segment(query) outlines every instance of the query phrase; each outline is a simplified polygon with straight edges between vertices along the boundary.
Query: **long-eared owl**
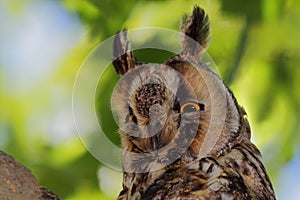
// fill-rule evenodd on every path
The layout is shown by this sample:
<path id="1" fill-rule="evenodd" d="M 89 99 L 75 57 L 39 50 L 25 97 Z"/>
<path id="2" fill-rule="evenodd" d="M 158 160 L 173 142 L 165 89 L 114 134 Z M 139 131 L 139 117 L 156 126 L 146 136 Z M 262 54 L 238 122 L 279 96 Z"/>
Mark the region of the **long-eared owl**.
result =
<path id="1" fill-rule="evenodd" d="M 207 46 L 210 30 L 208 17 L 202 8 L 195 6 L 191 15 L 183 18 L 181 28 L 183 33 L 181 53 L 170 58 L 162 64 L 144 63 L 137 60 L 131 49 L 126 30 L 121 31 L 115 36 L 113 51 L 114 59 L 113 64 L 117 73 L 122 76 L 115 89 L 112 96 L 112 107 L 119 121 L 121 141 L 123 152 L 122 158 L 123 174 L 123 189 L 119 195 L 119 199 L 271 199 L 275 199 L 273 188 L 265 169 L 260 159 L 260 152 L 250 140 L 251 133 L 245 110 L 237 102 L 233 94 L 223 82 L 205 63 L 201 62 L 199 58 Z"/>

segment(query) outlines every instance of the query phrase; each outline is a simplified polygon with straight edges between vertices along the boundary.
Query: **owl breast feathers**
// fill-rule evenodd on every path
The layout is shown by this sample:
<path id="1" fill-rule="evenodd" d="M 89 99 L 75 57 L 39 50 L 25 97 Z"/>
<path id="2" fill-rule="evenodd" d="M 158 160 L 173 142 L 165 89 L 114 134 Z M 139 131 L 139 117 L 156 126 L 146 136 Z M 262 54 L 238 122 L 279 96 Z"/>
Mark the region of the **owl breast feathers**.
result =
<path id="1" fill-rule="evenodd" d="M 239 106 L 233 94 L 218 76 L 211 71 L 199 58 L 208 42 L 209 32 L 209 20 L 203 9 L 195 7 L 190 17 L 184 17 L 181 28 L 184 35 L 182 42 L 182 52 L 170 58 L 162 64 L 143 63 L 137 60 L 132 53 L 126 30 L 118 33 L 114 40 L 114 59 L 113 64 L 117 73 L 122 76 L 115 89 L 112 96 L 112 108 L 118 119 L 120 127 L 120 133 L 123 151 L 122 160 L 123 172 L 123 189 L 120 193 L 119 199 L 271 199 L 275 199 L 274 192 L 270 180 L 260 159 L 260 152 L 250 140 L 250 129 L 244 109 Z"/>

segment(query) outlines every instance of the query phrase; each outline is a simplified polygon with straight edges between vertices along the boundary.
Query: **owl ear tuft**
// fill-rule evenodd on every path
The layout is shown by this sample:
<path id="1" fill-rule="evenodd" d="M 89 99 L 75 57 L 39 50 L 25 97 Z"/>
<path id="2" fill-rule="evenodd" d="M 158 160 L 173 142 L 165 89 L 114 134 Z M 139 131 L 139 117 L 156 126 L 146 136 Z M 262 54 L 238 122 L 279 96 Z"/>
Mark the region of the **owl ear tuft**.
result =
<path id="1" fill-rule="evenodd" d="M 137 63 L 137 59 L 133 56 L 133 54 L 131 50 L 131 46 L 128 40 L 127 34 L 127 30 L 123 29 L 122 31 L 118 32 L 114 38 L 113 49 L 113 64 L 117 73 L 120 75 L 123 75 L 128 71 L 133 68 L 134 68 Z"/>
<path id="2" fill-rule="evenodd" d="M 198 58 L 206 47 L 208 47 L 210 30 L 209 19 L 205 12 L 201 7 L 195 6 L 193 10 L 193 12 L 190 16 L 186 16 L 186 15 L 183 17 L 181 25 L 181 29 L 184 34 L 184 36 L 182 42 L 183 50 L 182 54 L 187 56 L 196 57 Z"/>

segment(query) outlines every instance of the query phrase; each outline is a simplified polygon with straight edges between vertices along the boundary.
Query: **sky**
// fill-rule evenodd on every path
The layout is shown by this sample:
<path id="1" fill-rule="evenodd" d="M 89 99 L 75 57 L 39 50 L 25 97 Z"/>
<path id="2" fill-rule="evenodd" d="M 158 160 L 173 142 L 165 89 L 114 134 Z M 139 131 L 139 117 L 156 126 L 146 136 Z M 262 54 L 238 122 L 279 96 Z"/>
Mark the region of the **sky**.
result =
<path id="1" fill-rule="evenodd" d="M 53 73 L 68 51 L 75 47 L 78 41 L 82 36 L 83 32 L 83 28 L 78 16 L 72 15 L 57 1 L 29 1 L 23 4 L 18 4 L 16 1 L 0 0 L 0 65 L 2 66 L 4 75 L 4 83 L 6 91 L 14 95 L 20 95 L 38 84 L 40 81 Z"/>
<path id="2" fill-rule="evenodd" d="M 295 156 L 292 161 L 287 164 L 281 171 L 279 178 L 279 182 L 277 194 L 278 200 L 300 200 L 300 187 L 299 183 L 300 171 L 300 152 L 297 152 Z"/>

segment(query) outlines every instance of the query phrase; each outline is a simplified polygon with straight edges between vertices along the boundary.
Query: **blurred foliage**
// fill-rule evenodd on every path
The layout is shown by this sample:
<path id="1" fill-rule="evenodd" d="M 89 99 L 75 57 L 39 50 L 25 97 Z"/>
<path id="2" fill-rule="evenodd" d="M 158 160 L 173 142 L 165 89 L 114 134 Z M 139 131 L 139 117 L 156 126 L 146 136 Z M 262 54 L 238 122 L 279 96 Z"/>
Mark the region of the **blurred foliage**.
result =
<path id="1" fill-rule="evenodd" d="M 64 107 L 71 108 L 72 89 L 76 74 L 81 64 L 91 51 L 100 42 L 125 27 L 130 29 L 134 28 L 154 26 L 178 30 L 180 19 L 184 13 L 189 13 L 195 4 L 203 6 L 209 15 L 211 22 L 211 43 L 208 52 L 218 67 L 221 75 L 233 91 L 240 104 L 244 106 L 248 114 L 253 134 L 253 140 L 262 151 L 264 161 L 273 181 L 277 184 L 278 173 L 283 166 L 292 159 L 295 152 L 299 151 L 300 143 L 300 94 L 297 87 L 300 83 L 300 43 L 299 39 L 300 31 L 300 1 L 294 0 L 247 0 L 243 1 L 235 0 L 214 0 L 198 1 L 194 0 L 160 1 L 143 1 L 131 0 L 124 2 L 113 0 L 62 0 L 61 2 L 69 12 L 79 16 L 86 30 L 87 34 L 73 50 L 67 54 L 54 74 L 47 78 L 40 84 L 22 96 L 13 96 L 7 93 L 2 83 L 0 89 L 0 147 L 30 168 L 42 184 L 54 191 L 64 199 L 114 199 L 119 191 L 109 195 L 106 191 L 100 191 L 97 173 L 99 162 L 89 154 L 76 136 L 75 129 L 73 136 L 56 144 L 51 143 L 42 133 L 48 132 L 42 128 L 32 129 L 28 128 L 28 120 L 58 112 L 63 108 L 52 102 L 53 95 L 60 100 L 65 101 Z M 114 143 L 119 145 L 119 139 L 116 126 L 110 110 L 110 97 L 114 84 L 119 80 L 111 66 L 105 73 L 99 83 L 108 86 L 97 91 L 97 109 L 100 121 L 106 134 Z M 171 55 L 167 52 L 161 52 L 157 53 L 149 49 L 135 52 L 136 56 L 142 60 L 150 62 L 160 62 Z M 14 1 L 11 12 L 18 12 L 18 8 L 30 0 Z M 0 78 L 4 75 L 0 69 Z"/>

